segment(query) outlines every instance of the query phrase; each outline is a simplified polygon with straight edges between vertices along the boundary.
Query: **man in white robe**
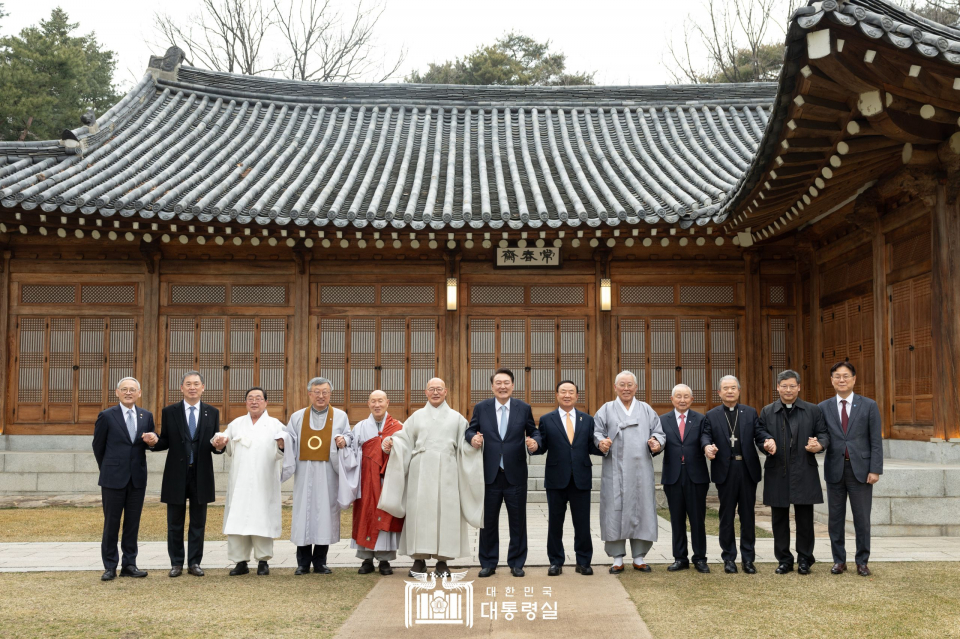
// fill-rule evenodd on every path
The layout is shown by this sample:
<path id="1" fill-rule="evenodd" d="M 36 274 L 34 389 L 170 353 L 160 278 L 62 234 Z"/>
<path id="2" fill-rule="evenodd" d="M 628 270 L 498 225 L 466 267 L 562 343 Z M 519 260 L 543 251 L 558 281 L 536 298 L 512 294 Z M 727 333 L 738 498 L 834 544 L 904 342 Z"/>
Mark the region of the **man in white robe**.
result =
<path id="1" fill-rule="evenodd" d="M 328 574 L 332 572 L 326 564 L 329 545 L 340 541 L 340 507 L 337 499 L 339 487 L 339 461 L 337 437 L 351 430 L 346 412 L 329 405 L 333 384 L 322 376 L 310 380 L 307 388 L 312 405 L 293 414 L 285 430 L 292 442 L 292 449 L 288 458 L 284 460 L 283 481 L 294 475 L 291 540 L 297 547 L 297 568 L 294 575 L 308 574 L 312 562 L 314 573 Z"/>
<path id="2" fill-rule="evenodd" d="M 378 570 L 382 576 L 394 573 L 389 563 L 395 559 L 404 520 L 397 518 L 377 508 L 382 491 L 383 478 L 390 455 L 382 450 L 383 440 L 400 431 L 403 425 L 387 412 L 390 400 L 383 390 L 373 390 L 368 399 L 369 416 L 354 426 L 353 430 L 337 437 L 337 443 L 340 448 L 340 493 L 339 500 L 341 508 L 353 507 L 351 547 L 357 551 L 356 556 L 362 560 L 358 574 L 371 574 L 374 570 L 374 558 L 379 562 Z"/>
<path id="3" fill-rule="evenodd" d="M 284 432 L 282 422 L 268 415 L 266 392 L 257 386 L 246 392 L 247 414 L 232 421 L 224 432 L 214 436 L 212 443 L 219 450 L 226 448 L 226 453 L 231 459 L 223 529 L 227 539 L 228 560 L 237 564 L 229 575 L 234 576 L 250 573 L 247 565 L 252 550 L 258 565 L 257 575 L 269 575 L 268 561 L 273 556 L 273 540 L 281 535 L 281 476 L 285 448 L 290 449 L 290 438 Z"/>
<path id="4" fill-rule="evenodd" d="M 442 379 L 434 378 L 427 383 L 426 394 L 428 405 L 414 412 L 405 423 L 402 430 L 383 442 L 383 451 L 391 453 L 385 475 L 379 508 L 396 517 L 406 517 L 400 539 L 398 553 L 412 557 L 415 561 L 410 573 L 426 573 L 426 558 L 437 558 L 435 576 L 450 575 L 446 562 L 470 553 L 467 535 L 467 524 L 480 529 L 483 525 L 484 485 L 482 448 L 476 450 L 465 439 L 465 432 L 469 424 L 465 418 L 445 404 L 447 389 Z"/>
<path id="5" fill-rule="evenodd" d="M 649 405 L 635 398 L 637 383 L 635 374 L 624 370 L 615 378 L 615 388 L 618 398 L 603 405 L 595 416 L 594 436 L 598 447 L 604 456 L 602 464 L 600 514 L 601 537 L 608 555 L 614 559 L 610 574 L 618 574 L 624 571 L 623 559 L 626 553 L 626 539 L 630 540 L 634 569 L 644 572 L 651 572 L 644 558 L 658 537 L 654 473 L 652 457 L 661 452 L 666 439 L 658 416 Z"/>

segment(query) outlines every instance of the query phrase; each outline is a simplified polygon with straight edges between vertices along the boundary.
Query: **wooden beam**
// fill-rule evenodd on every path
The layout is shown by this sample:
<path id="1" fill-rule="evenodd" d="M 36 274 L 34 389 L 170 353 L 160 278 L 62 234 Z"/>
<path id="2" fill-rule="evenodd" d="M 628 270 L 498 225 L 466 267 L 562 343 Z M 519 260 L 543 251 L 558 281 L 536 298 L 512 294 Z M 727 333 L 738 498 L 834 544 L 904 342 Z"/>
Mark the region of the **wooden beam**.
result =
<path id="1" fill-rule="evenodd" d="M 933 259 L 932 280 L 932 329 L 933 375 L 937 382 L 934 392 L 933 408 L 934 436 L 945 439 L 960 439 L 960 395 L 957 391 L 960 386 L 960 323 L 957 319 L 960 315 L 960 201 L 947 202 L 946 185 L 938 184 L 936 191 L 936 204 L 933 215 L 932 234 L 932 255 Z"/>
<path id="2" fill-rule="evenodd" d="M 155 419 L 159 422 L 164 394 L 161 389 L 164 388 L 165 378 L 162 361 L 157 347 L 158 337 L 161 331 L 160 320 L 160 252 L 148 252 L 144 257 L 143 314 L 139 336 L 139 350 L 141 354 L 140 379 L 142 391 L 142 405 L 154 414 Z"/>
<path id="3" fill-rule="evenodd" d="M 821 386 L 822 352 L 822 324 L 820 314 L 820 266 L 815 255 L 811 250 L 807 259 L 810 266 L 810 298 L 809 303 L 811 323 L 810 337 L 811 341 L 811 374 L 808 378 L 808 383 L 812 383 L 814 391 L 811 396 L 814 402 L 818 400 Z"/>
<path id="4" fill-rule="evenodd" d="M 295 411 L 310 404 L 306 387 L 311 377 L 311 363 L 307 346 L 310 342 L 310 268 L 311 254 L 305 251 L 296 253 L 298 267 L 294 271 L 294 281 L 291 293 L 294 303 L 294 312 L 292 320 L 293 343 L 296 349 L 289 359 L 289 380 L 293 387 L 292 392 L 287 393 L 287 416 L 291 415 Z"/>
<path id="5" fill-rule="evenodd" d="M 759 252 L 750 250 L 744 252 L 744 318 L 743 335 L 744 339 L 743 376 L 747 399 L 744 402 L 759 409 L 764 405 L 763 384 L 762 321 L 760 304 L 761 298 Z"/>
<path id="6" fill-rule="evenodd" d="M 0 435 L 4 434 L 4 428 L 7 421 L 6 402 L 7 395 L 12 391 L 7 373 L 10 361 L 9 354 L 9 348 L 15 339 L 13 335 L 8 335 L 9 327 L 10 293 L 10 265 L 11 251 L 3 250 L 2 272 L 0 276 L 0 334 L 3 340 L 3 344 L 0 348 Z"/>

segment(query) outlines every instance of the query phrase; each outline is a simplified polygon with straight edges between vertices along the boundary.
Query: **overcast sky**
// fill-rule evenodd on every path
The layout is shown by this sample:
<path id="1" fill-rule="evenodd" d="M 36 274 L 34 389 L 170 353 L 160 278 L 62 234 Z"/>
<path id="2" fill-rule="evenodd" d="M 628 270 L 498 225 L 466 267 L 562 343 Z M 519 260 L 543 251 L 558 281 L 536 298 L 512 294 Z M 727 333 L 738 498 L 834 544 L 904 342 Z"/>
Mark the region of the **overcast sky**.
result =
<path id="1" fill-rule="evenodd" d="M 550 39 L 555 49 L 566 53 L 569 71 L 595 71 L 597 84 L 662 84 L 671 81 L 663 62 L 671 35 L 679 41 L 685 16 L 702 12 L 702 0 L 672 0 L 663 3 L 652 0 L 487 0 L 468 2 L 453 0 L 388 0 L 378 31 L 380 48 L 387 55 L 406 49 L 407 55 L 400 77 L 413 69 L 425 70 L 428 63 L 463 56 L 481 44 L 488 44 L 511 28 L 540 40 Z M 150 54 L 164 52 L 152 28 L 153 12 L 159 8 L 172 15 L 189 17 L 198 3 L 194 0 L 165 0 L 153 2 L 141 0 L 1 0 L 10 14 L 0 24 L 0 34 L 9 35 L 46 17 L 55 6 L 62 6 L 85 34 L 93 30 L 101 43 L 118 54 L 116 81 L 124 88 L 143 75 Z M 774 35 L 780 39 L 784 35 L 777 29 Z"/>

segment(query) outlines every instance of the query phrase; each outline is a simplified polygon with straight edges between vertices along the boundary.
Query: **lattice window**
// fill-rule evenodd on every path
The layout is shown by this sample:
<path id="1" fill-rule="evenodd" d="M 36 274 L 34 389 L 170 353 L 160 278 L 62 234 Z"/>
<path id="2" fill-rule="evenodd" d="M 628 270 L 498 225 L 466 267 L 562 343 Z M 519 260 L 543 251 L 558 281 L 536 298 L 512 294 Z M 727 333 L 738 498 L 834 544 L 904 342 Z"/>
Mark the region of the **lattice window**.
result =
<path id="1" fill-rule="evenodd" d="M 894 425 L 894 436 L 915 439 L 925 439 L 934 435 L 933 426 L 933 366 L 931 276 L 928 274 L 893 284 L 891 309 L 893 348 Z"/>
<path id="2" fill-rule="evenodd" d="M 170 303 L 175 305 L 192 304 L 225 304 L 226 300 L 226 287 L 215 285 L 172 285 L 170 288 Z"/>
<path id="3" fill-rule="evenodd" d="M 431 285 L 418 286 L 408 285 L 399 286 L 387 285 L 382 285 L 380 291 L 380 303 L 387 305 L 432 305 L 436 304 L 436 287 Z"/>
<path id="4" fill-rule="evenodd" d="M 322 318 L 319 323 L 320 345 L 319 375 L 331 381 L 333 388 L 330 402 L 341 407 L 345 402 L 346 341 L 346 332 L 347 320 L 337 318 Z"/>
<path id="5" fill-rule="evenodd" d="M 586 397 L 586 323 L 585 319 L 559 319 L 560 366 L 558 382 L 565 379 L 569 379 L 575 382 L 580 392 L 578 398 L 578 405 L 585 405 Z M 555 383 L 551 389 L 555 392 Z M 550 399 L 555 399 L 555 395 Z"/>
<path id="6" fill-rule="evenodd" d="M 498 368 L 504 367 L 512 370 L 515 376 L 514 385 L 514 391 L 518 397 L 525 397 L 525 386 L 526 376 L 517 373 L 526 367 L 527 357 L 527 323 L 525 319 L 513 318 L 499 320 L 499 356 Z"/>
<path id="7" fill-rule="evenodd" d="M 470 286 L 470 300 L 473 305 L 520 305 L 524 304 L 524 286 Z"/>
<path id="8" fill-rule="evenodd" d="M 680 304 L 733 304 L 735 301 L 735 294 L 734 287 L 727 285 L 700 285 L 696 286 L 680 286 Z"/>
<path id="9" fill-rule="evenodd" d="M 534 305 L 581 305 L 585 304 L 585 288 L 582 286 L 532 286 L 530 290 L 530 303 Z"/>
<path id="10" fill-rule="evenodd" d="M 85 304 L 136 304 L 136 285 L 85 285 L 81 287 L 81 301 Z"/>
<path id="11" fill-rule="evenodd" d="M 708 394 L 706 371 L 707 366 L 706 335 L 706 320 L 696 318 L 694 319 L 680 319 L 680 352 L 681 382 L 690 387 L 693 395 L 694 404 L 706 404 Z"/>
<path id="12" fill-rule="evenodd" d="M 930 259 L 932 247 L 931 231 L 927 230 L 922 233 L 893 243 L 891 253 L 891 269 L 898 269 L 913 264 L 919 263 Z"/>
<path id="13" fill-rule="evenodd" d="M 472 318 L 469 324 L 470 334 L 471 406 L 492 396 L 490 381 L 490 376 L 497 367 L 496 328 L 497 320 L 485 318 Z"/>
<path id="14" fill-rule="evenodd" d="M 204 401 L 220 409 L 221 421 L 228 422 L 246 413 L 245 394 L 250 387 L 259 386 L 265 390 L 269 404 L 268 410 L 272 416 L 282 420 L 286 417 L 285 391 L 287 320 L 282 318 L 222 317 L 208 316 L 204 317 L 170 317 L 167 326 L 167 403 L 183 400 L 180 390 L 181 376 L 188 371 L 197 369 L 205 379 Z"/>
<path id="15" fill-rule="evenodd" d="M 638 390 L 636 396 L 644 402 L 647 398 L 646 388 L 647 370 L 647 351 L 646 346 L 647 342 L 646 319 L 621 318 L 619 322 L 620 352 L 620 368 L 634 373 L 638 381 Z"/>
<path id="16" fill-rule="evenodd" d="M 769 370 L 771 382 L 771 391 L 770 400 L 775 401 L 778 397 L 776 378 L 782 372 L 788 368 L 787 337 L 787 320 L 783 318 L 771 317 L 769 321 Z"/>
<path id="17" fill-rule="evenodd" d="M 773 305 L 783 305 L 787 304 L 787 298 L 786 287 L 783 285 L 770 285 L 768 288 L 768 304 Z"/>
<path id="18" fill-rule="evenodd" d="M 76 303 L 76 286 L 43 285 L 23 285 L 21 288 L 21 304 L 72 304 Z"/>
<path id="19" fill-rule="evenodd" d="M 732 318 L 712 318 L 710 322 L 710 359 L 711 381 L 710 390 L 719 389 L 719 382 L 724 376 L 731 375 L 736 376 L 737 368 L 736 348 L 737 332 L 736 320 Z M 708 397 L 711 403 L 716 401 L 708 390 Z"/>
<path id="20" fill-rule="evenodd" d="M 411 399 L 422 389 L 426 389 L 428 381 L 436 376 L 437 346 L 437 318 L 412 318 L 410 322 L 410 385 Z"/>
<path id="21" fill-rule="evenodd" d="M 256 305 L 260 306 L 269 305 L 282 306 L 286 304 L 286 287 L 282 286 L 250 285 L 233 285 L 230 292 L 231 304 L 236 305 Z"/>
<path id="22" fill-rule="evenodd" d="M 673 304 L 675 301 L 675 290 L 673 286 L 620 286 L 620 304 L 627 305 L 652 305 Z"/>
<path id="23" fill-rule="evenodd" d="M 377 320 L 373 318 L 353 318 L 350 322 L 350 393 L 348 401 L 353 404 L 363 404 L 367 402 L 370 392 L 375 389 L 375 371 L 377 350 L 376 345 L 376 328 Z"/>
<path id="24" fill-rule="evenodd" d="M 15 358 L 17 386 L 15 420 L 20 423 L 92 423 L 103 408 L 115 402 L 114 389 L 120 378 L 135 375 L 136 320 L 132 318 L 86 317 L 61 317 L 25 317 L 17 319 L 17 351 Z"/>
<path id="25" fill-rule="evenodd" d="M 548 404 L 554 401 L 555 397 L 556 367 L 557 356 L 556 349 L 556 323 L 553 319 L 530 319 L 530 402 L 538 404 Z"/>
<path id="26" fill-rule="evenodd" d="M 371 285 L 343 286 L 330 286 L 324 285 L 320 287 L 320 301 L 321 305 L 371 305 L 375 304 L 376 298 L 376 293 L 375 286 Z"/>
<path id="27" fill-rule="evenodd" d="M 650 319 L 650 332 L 651 336 L 650 357 L 651 382 L 650 401 L 655 404 L 669 404 L 672 390 L 676 383 L 676 369 L 678 365 L 676 351 L 676 319 Z"/>

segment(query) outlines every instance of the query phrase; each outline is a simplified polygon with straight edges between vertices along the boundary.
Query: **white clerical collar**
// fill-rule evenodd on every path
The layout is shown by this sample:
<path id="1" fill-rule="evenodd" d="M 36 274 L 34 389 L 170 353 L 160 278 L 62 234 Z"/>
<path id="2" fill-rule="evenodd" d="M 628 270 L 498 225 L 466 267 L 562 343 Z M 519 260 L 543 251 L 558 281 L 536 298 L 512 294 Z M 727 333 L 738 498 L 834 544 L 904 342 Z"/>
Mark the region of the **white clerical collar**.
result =
<path id="1" fill-rule="evenodd" d="M 724 409 L 729 412 L 731 412 L 735 411 L 737 406 L 736 404 L 733 406 L 726 406 L 724 403 Z"/>
<path id="2" fill-rule="evenodd" d="M 636 401 L 636 398 L 632 398 L 631 402 L 629 407 L 627 407 L 623 404 L 622 400 L 618 398 L 615 402 L 616 402 L 619 407 L 625 412 L 628 417 L 632 414 Z"/>
<path id="3" fill-rule="evenodd" d="M 793 403 L 787 404 L 789 403 L 783 403 L 783 406 L 788 410 L 793 408 L 794 404 Z"/>

